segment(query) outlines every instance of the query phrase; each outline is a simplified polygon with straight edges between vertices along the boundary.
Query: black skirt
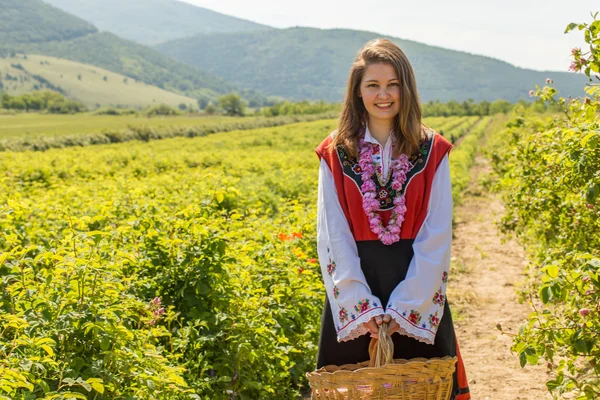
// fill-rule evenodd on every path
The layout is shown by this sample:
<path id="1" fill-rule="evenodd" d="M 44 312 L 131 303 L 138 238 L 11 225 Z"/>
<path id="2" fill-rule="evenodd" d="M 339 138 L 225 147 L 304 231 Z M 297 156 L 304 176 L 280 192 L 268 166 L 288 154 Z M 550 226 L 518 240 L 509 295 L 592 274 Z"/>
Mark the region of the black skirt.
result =
<path id="1" fill-rule="evenodd" d="M 402 239 L 391 245 L 385 245 L 379 240 L 357 242 L 358 252 L 361 262 L 361 268 L 373 295 L 378 297 L 383 305 L 387 304 L 391 294 L 398 284 L 405 279 L 409 266 L 414 254 L 412 245 L 415 239 Z M 353 364 L 369 360 L 368 348 L 371 338 L 369 333 L 349 341 L 338 343 L 336 331 L 333 321 L 333 317 L 328 298 L 325 295 L 324 306 L 321 321 L 321 326 L 316 369 L 329 365 L 336 365 Z M 450 309 L 446 299 L 443 315 L 439 325 L 433 345 L 426 344 L 410 337 L 396 333 L 392 335 L 394 346 L 394 358 L 400 358 L 409 359 L 417 357 L 433 358 L 432 357 L 456 356 L 456 339 Z M 453 393 L 459 393 L 457 374 L 455 371 Z"/>

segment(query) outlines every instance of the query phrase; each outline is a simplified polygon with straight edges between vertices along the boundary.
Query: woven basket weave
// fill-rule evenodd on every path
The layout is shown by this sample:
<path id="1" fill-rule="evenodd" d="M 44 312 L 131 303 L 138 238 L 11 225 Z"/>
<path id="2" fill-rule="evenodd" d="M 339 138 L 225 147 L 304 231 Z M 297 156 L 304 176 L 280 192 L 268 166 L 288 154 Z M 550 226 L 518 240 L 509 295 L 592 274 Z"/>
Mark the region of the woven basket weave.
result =
<path id="1" fill-rule="evenodd" d="M 385 399 L 404 400 L 448 400 L 451 394 L 453 382 L 453 376 L 458 358 L 454 357 L 433 358 L 393 359 L 393 343 L 390 336 L 387 332 L 387 323 L 383 323 L 380 327 L 380 339 L 372 338 L 369 348 L 370 360 L 356 364 L 348 364 L 340 366 L 330 365 L 306 374 L 310 385 L 313 399 L 340 400 L 381 400 Z"/>

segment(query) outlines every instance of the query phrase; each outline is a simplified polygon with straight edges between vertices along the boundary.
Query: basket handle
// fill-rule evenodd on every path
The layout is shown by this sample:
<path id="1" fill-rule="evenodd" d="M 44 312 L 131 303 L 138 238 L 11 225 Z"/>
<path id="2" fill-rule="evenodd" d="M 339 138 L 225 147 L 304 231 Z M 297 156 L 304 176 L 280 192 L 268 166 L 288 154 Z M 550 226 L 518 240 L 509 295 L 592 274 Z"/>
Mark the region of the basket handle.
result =
<path id="1" fill-rule="evenodd" d="M 387 364 L 393 363 L 394 345 L 391 337 L 388 332 L 388 322 L 383 322 L 379 327 L 379 338 L 371 338 L 371 341 L 369 345 L 369 357 L 370 355 L 369 367 L 380 367 Z"/>

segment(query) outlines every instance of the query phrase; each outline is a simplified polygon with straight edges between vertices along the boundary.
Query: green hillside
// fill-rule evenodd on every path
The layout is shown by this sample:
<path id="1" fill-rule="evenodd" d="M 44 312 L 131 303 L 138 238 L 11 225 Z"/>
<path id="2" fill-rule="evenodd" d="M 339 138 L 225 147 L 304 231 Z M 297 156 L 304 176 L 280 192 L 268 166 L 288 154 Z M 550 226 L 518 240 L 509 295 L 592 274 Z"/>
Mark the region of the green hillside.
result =
<path id="1" fill-rule="evenodd" d="M 271 29 L 270 27 L 219 13 L 208 9 L 173 0 L 85 0 L 44 0 L 44 1 L 94 24 L 101 30 L 111 32 L 121 37 L 145 44 L 155 44 L 178 38 L 188 37 L 201 33 L 217 33 L 251 31 Z"/>
<path id="2" fill-rule="evenodd" d="M 18 52 L 51 56 L 97 66 L 162 89 L 188 96 L 214 101 L 220 95 L 236 91 L 248 100 L 261 104 L 266 98 L 255 91 L 243 89 L 214 75 L 174 60 L 153 49 L 105 32 L 100 33 L 91 25 L 77 18 L 44 3 L 40 0 L 0 0 L 0 24 L 6 29 L 16 28 L 15 33 L 0 35 L 0 56 L 6 57 Z"/>
<path id="3" fill-rule="evenodd" d="M 42 89 L 51 89 L 62 93 L 70 98 L 78 100 L 91 107 L 99 106 L 120 106 L 141 107 L 163 103 L 175 106 L 183 103 L 187 106 L 198 107 L 195 99 L 167 91 L 98 67 L 48 56 L 29 55 L 25 58 L 21 55 L 11 58 L 0 58 L 0 87 L 9 94 L 20 94 Z"/>
<path id="4" fill-rule="evenodd" d="M 66 40 L 98 31 L 94 26 L 74 16 L 68 15 L 56 8 L 40 1 L 20 0 L 0 0 L 0 43 L 20 43 L 43 42 L 58 40 Z"/>
<path id="5" fill-rule="evenodd" d="M 259 89 L 267 94 L 296 99 L 323 99 L 336 102 L 342 99 L 350 66 L 361 46 L 369 40 L 383 36 L 373 32 L 338 29 L 325 30 L 313 28 L 296 27 L 265 32 L 200 35 L 191 38 L 175 40 L 156 46 L 160 51 L 181 61 L 218 75 L 226 80 L 250 88 Z M 563 95 L 576 95 L 583 94 L 584 77 L 569 73 L 535 71 L 518 68 L 497 59 L 426 45 L 417 42 L 390 37 L 386 37 L 399 45 L 406 53 L 415 69 L 420 95 L 424 101 L 439 99 L 443 101 L 473 99 L 477 101 L 502 98 L 512 101 L 528 97 L 528 91 L 538 84 L 542 85 L 547 77 L 552 78 Z"/>

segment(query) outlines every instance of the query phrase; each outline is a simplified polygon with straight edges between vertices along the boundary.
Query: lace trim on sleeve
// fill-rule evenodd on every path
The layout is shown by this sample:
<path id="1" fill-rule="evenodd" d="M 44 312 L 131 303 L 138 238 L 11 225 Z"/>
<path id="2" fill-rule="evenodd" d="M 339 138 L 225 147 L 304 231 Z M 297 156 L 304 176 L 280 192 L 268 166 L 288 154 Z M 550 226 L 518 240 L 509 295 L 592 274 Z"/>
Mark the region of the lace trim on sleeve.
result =
<path id="1" fill-rule="evenodd" d="M 374 317 L 378 315 L 384 315 L 383 307 L 375 307 L 362 314 L 357 318 L 348 323 L 337 332 L 337 338 L 338 342 L 343 342 L 347 341 L 352 340 L 369 332 L 368 328 L 364 324 Z"/>
<path id="2" fill-rule="evenodd" d="M 434 344 L 435 337 L 435 333 L 430 330 L 426 328 L 419 327 L 413 324 L 404 316 L 394 309 L 389 307 L 386 311 L 393 311 L 390 314 L 395 321 L 400 325 L 399 333 L 410 337 L 419 341 L 430 345 Z"/>

